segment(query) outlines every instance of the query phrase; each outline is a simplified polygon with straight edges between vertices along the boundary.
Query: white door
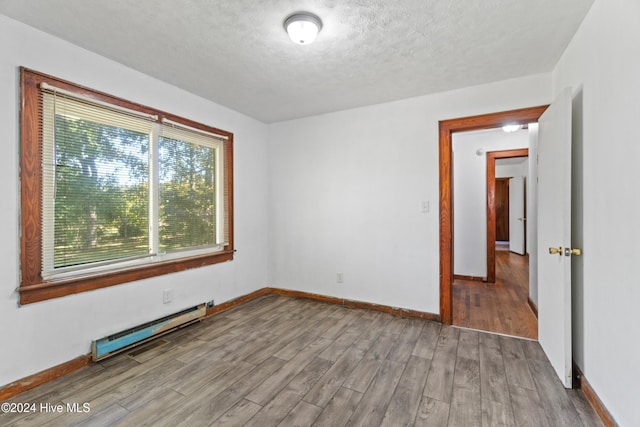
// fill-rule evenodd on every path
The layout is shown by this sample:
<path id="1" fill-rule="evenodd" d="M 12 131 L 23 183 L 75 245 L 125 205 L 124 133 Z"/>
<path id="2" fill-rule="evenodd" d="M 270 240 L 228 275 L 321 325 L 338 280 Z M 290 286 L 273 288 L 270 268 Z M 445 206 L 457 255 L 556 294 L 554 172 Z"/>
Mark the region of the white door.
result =
<path id="1" fill-rule="evenodd" d="M 549 107 L 539 120 L 538 161 L 538 309 L 539 342 L 565 387 L 571 387 L 572 378 L 571 325 L 571 120 L 572 97 L 571 89 L 567 87 Z"/>
<path id="2" fill-rule="evenodd" d="M 525 255 L 525 181 L 524 177 L 514 177 L 509 180 L 509 245 L 510 251 L 521 255 Z"/>

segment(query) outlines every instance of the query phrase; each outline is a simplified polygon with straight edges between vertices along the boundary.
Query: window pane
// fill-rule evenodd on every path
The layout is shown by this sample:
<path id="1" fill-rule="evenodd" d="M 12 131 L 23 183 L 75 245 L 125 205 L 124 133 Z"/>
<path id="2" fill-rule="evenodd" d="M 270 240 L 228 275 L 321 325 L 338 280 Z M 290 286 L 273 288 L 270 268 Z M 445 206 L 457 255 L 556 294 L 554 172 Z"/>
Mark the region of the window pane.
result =
<path id="1" fill-rule="evenodd" d="M 216 244 L 215 178 L 215 149 L 171 138 L 161 137 L 159 141 L 159 214 L 160 218 L 159 233 L 161 251 L 169 252 L 200 247 L 212 246 Z"/>
<path id="2" fill-rule="evenodd" d="M 67 116 L 56 114 L 55 123 L 54 247 L 54 268 L 120 259 L 149 254 L 149 206 L 148 165 L 149 135 L 142 133 Z"/>

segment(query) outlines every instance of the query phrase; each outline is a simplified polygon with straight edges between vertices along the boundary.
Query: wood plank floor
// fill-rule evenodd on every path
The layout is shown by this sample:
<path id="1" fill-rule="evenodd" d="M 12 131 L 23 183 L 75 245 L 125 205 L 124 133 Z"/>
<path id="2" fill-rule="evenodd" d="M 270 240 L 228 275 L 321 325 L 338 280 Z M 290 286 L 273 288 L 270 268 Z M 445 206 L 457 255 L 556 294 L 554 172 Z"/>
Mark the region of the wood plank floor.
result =
<path id="1" fill-rule="evenodd" d="M 454 280 L 452 287 L 452 303 L 453 325 L 533 339 L 537 339 L 537 320 L 528 304 L 528 257 L 512 253 L 498 245 L 496 252 L 496 283 L 492 284 L 474 281 Z"/>
<path id="2" fill-rule="evenodd" d="M 10 402 L 63 405 L 63 413 L 40 411 L 28 414 L 0 413 L 0 424 L 14 426 L 96 426 L 109 425 L 132 426 L 363 426 L 594 426 L 600 424 L 581 392 L 563 389 L 537 342 L 446 326 L 430 321 L 399 317 L 384 313 L 344 307 L 316 301 L 269 295 L 252 301 L 166 336 L 146 346 L 87 367 L 15 397 Z M 66 405 L 87 403 L 90 412 L 68 413 Z"/>

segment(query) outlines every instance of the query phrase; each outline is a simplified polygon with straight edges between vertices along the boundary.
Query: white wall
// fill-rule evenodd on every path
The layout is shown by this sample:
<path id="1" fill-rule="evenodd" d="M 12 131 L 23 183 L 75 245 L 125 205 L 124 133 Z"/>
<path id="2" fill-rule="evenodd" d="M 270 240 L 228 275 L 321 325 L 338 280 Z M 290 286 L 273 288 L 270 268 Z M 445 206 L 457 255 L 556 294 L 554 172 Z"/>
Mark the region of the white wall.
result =
<path id="1" fill-rule="evenodd" d="M 506 133 L 500 129 L 455 133 L 452 138 L 454 176 L 453 180 L 454 216 L 454 274 L 468 276 L 487 277 L 487 254 L 486 199 L 486 152 L 508 150 L 528 147 L 528 130 L 522 130 L 511 133 Z M 518 176 L 522 176 L 522 166 L 516 167 Z M 477 150 L 482 150 L 483 154 L 477 156 Z"/>
<path id="2" fill-rule="evenodd" d="M 0 158 L 0 191 L 4 199 L 0 220 L 4 227 L 3 237 L 0 242 L 0 329 L 2 340 L 0 347 L 0 386 L 89 352 L 92 340 L 211 299 L 222 302 L 268 285 L 268 224 L 265 213 L 267 209 L 267 127 L 263 124 L 43 33 L 0 15 L 0 139 L 3 145 L 3 154 Z M 201 268 L 28 305 L 18 308 L 18 297 L 15 290 L 18 285 L 19 257 L 18 109 L 19 103 L 18 66 L 24 66 L 233 132 L 235 139 L 235 231 L 237 254 L 232 262 Z M 162 289 L 174 289 L 173 303 L 162 305 Z"/>
<path id="3" fill-rule="evenodd" d="M 580 28 L 553 72 L 554 93 L 558 94 L 564 87 L 571 86 L 574 91 L 574 117 L 583 124 L 575 142 L 580 145 L 577 154 L 583 159 L 581 176 L 574 175 L 574 179 L 582 179 L 580 194 L 572 203 L 582 209 L 583 278 L 581 285 L 573 289 L 575 295 L 574 306 L 574 356 L 589 382 L 621 426 L 639 426 L 640 422 L 637 387 L 640 382 L 640 365 L 637 360 L 640 353 L 638 326 L 640 322 L 640 290 L 637 267 L 640 262 L 640 227 L 638 223 L 640 170 L 637 166 L 640 150 L 637 125 L 640 117 L 640 58 L 638 47 L 640 36 L 640 3 L 636 0 L 596 0 Z"/>
<path id="4" fill-rule="evenodd" d="M 496 159 L 495 170 L 495 177 L 498 178 L 523 177 L 527 178 L 528 174 L 528 158 L 524 158 L 522 159 L 518 159 L 521 163 L 513 164 L 502 164 L 502 161 L 507 159 Z"/>
<path id="5" fill-rule="evenodd" d="M 271 126 L 269 166 L 270 174 L 270 248 L 271 282 L 273 286 L 430 312 L 439 314 L 439 234 L 438 121 L 453 118 L 545 104 L 550 101 L 549 75 L 537 75 L 529 77 L 275 124 Z M 429 213 L 421 213 L 421 201 L 429 201 Z M 336 272 L 344 273 L 344 283 L 336 283 Z"/>

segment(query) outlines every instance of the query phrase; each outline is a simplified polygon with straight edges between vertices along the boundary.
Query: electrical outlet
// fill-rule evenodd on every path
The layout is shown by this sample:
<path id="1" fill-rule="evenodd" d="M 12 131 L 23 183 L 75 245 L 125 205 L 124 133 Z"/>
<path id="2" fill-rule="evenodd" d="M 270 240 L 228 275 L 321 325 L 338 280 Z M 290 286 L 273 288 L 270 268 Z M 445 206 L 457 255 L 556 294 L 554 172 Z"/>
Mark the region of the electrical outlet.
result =
<path id="1" fill-rule="evenodd" d="M 343 283 L 344 279 L 343 274 L 342 272 L 338 272 L 337 274 L 336 272 L 336 282 L 339 283 Z"/>
<path id="2" fill-rule="evenodd" d="M 163 290 L 162 296 L 163 302 L 163 304 L 167 304 L 172 302 L 173 296 L 173 291 L 169 289 L 165 289 L 167 290 Z"/>
<path id="3" fill-rule="evenodd" d="M 420 207 L 421 213 L 429 213 L 430 210 L 429 201 L 421 201 L 421 203 Z"/>

